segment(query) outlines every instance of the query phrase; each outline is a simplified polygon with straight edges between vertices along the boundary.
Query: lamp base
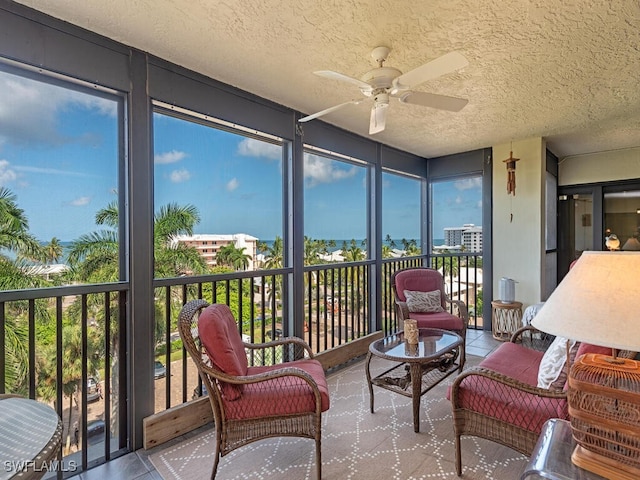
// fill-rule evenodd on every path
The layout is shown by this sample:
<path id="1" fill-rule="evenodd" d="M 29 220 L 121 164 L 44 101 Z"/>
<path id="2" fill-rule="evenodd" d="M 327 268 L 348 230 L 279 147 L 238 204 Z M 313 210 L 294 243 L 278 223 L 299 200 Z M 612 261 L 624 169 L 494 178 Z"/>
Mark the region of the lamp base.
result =
<path id="1" fill-rule="evenodd" d="M 571 457 L 572 462 L 579 467 L 597 474 L 607 479 L 614 480 L 636 480 L 640 479 L 640 469 L 630 466 L 622 464 L 612 459 L 590 451 L 579 445 L 577 445 Z"/>

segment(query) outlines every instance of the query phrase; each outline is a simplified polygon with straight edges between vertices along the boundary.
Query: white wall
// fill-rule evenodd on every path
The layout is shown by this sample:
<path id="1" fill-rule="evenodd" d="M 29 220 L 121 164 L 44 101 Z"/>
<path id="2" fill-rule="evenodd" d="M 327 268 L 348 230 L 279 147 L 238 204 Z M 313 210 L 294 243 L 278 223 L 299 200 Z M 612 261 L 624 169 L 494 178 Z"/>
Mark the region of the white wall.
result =
<path id="1" fill-rule="evenodd" d="M 559 161 L 559 185 L 571 185 L 600 182 L 613 181 L 627 179 L 640 178 L 640 148 L 625 149 L 565 157 Z"/>
<path id="2" fill-rule="evenodd" d="M 504 276 L 516 280 L 516 300 L 523 302 L 523 307 L 539 302 L 547 294 L 543 290 L 543 286 L 546 282 L 545 263 L 545 213 L 546 145 L 542 138 L 537 137 L 516 142 L 493 146 L 493 290 L 497 299 L 500 278 Z M 515 197 L 506 193 L 507 175 L 506 166 L 503 160 L 509 158 L 509 150 L 513 150 L 513 156 L 520 159 L 516 164 L 516 192 Z"/>
<path id="3" fill-rule="evenodd" d="M 546 299 L 555 285 L 553 262 L 547 265 L 545 249 L 546 143 L 542 138 L 537 137 L 516 142 L 493 146 L 493 282 L 494 300 L 498 297 L 500 278 L 504 276 L 516 280 L 516 300 L 523 302 L 523 308 Z M 627 149 L 566 157 L 559 162 L 558 185 L 570 185 L 640 178 L 640 148 Z M 507 174 L 504 160 L 509 158 L 509 151 L 513 149 L 513 156 L 520 159 L 516 164 L 516 196 L 511 196 L 506 193 Z"/>

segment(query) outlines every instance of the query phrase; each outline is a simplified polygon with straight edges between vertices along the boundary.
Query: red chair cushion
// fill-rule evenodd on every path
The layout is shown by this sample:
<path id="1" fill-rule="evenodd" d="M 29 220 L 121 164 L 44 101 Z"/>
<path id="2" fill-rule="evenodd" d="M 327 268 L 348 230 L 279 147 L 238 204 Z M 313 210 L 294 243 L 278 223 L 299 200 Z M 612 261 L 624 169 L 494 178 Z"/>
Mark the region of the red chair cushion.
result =
<path id="1" fill-rule="evenodd" d="M 473 375 L 464 379 L 459 390 L 459 403 L 462 407 L 505 422 L 536 433 L 540 433 L 545 422 L 551 418 L 569 419 L 567 399 L 556 399 L 537 396 L 507 385 L 493 381 L 485 377 Z"/>
<path id="2" fill-rule="evenodd" d="M 417 320 L 417 324 L 418 328 L 436 328 L 448 330 L 461 331 L 464 327 L 464 323 L 461 318 L 448 312 L 428 313 L 412 312 L 414 313 L 410 313 L 410 318 Z"/>
<path id="3" fill-rule="evenodd" d="M 244 346 L 235 320 L 231 311 L 227 305 L 221 304 L 213 304 L 203 310 L 198 321 L 198 330 L 200 339 L 209 357 L 216 368 L 224 373 L 234 376 L 243 376 L 247 374 L 248 364 Z M 229 400 L 236 400 L 242 393 L 242 385 L 237 385 L 221 382 L 221 387 L 224 397 Z"/>
<path id="4" fill-rule="evenodd" d="M 285 376 L 265 381 L 244 385 L 242 396 L 234 401 L 224 401 L 227 418 L 239 420 L 269 416 L 278 416 L 308 412 L 315 412 L 315 398 L 309 384 L 299 377 L 291 376 Z M 326 411 L 329 407 L 329 392 L 324 371 L 321 364 L 315 359 L 306 359 L 270 366 L 261 366 L 249 367 L 247 374 L 251 375 L 269 372 L 289 367 L 297 367 L 310 374 L 318 385 L 321 397 L 321 410 Z"/>
<path id="5" fill-rule="evenodd" d="M 557 399 L 543 398 L 525 392 L 482 376 L 472 375 L 465 378 L 460 385 L 459 396 L 458 400 L 461 407 L 466 408 L 520 427 L 526 430 L 539 433 L 544 423 L 551 418 L 558 418 L 569 419 L 567 399 Z M 506 376 L 535 387 L 537 385 L 538 367 L 544 353 L 509 342 L 501 345 L 478 365 L 500 373 Z"/>
<path id="6" fill-rule="evenodd" d="M 480 362 L 479 366 L 484 367 L 533 386 L 537 386 L 539 365 L 545 352 L 543 352 L 524 347 L 520 344 L 509 342 L 505 342 Z"/>

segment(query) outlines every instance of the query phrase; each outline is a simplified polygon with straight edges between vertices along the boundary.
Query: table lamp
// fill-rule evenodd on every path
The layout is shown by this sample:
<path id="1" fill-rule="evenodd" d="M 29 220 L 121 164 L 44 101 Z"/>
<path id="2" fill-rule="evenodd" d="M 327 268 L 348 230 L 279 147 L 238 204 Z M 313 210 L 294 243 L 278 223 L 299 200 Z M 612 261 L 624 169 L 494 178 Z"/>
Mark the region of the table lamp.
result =
<path id="1" fill-rule="evenodd" d="M 538 329 L 551 334 L 612 349 L 612 355 L 586 354 L 575 361 L 570 371 L 568 383 L 568 401 L 573 436 L 577 445 L 572 456 L 573 464 L 609 479 L 623 480 L 640 479 L 640 362 L 617 357 L 618 350 L 640 351 L 640 321 L 638 309 L 640 305 L 640 252 L 585 252 L 557 287 L 532 321 L 532 325 Z"/>

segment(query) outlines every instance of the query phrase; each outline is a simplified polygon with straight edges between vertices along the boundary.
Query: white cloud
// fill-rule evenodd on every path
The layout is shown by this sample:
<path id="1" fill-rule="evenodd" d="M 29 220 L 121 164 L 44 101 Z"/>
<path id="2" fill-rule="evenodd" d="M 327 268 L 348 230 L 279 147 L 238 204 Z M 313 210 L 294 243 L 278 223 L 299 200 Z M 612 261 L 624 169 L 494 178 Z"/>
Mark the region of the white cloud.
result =
<path id="1" fill-rule="evenodd" d="M 75 199 L 68 203 L 72 206 L 84 206 L 90 203 L 91 201 L 91 197 L 87 196 L 83 196 Z"/>
<path id="2" fill-rule="evenodd" d="M 184 152 L 173 150 L 169 152 L 162 153 L 154 155 L 154 164 L 169 164 L 178 162 L 187 157 L 187 154 Z"/>
<path id="3" fill-rule="evenodd" d="M 282 158 L 282 150 L 280 146 L 263 141 L 251 138 L 245 138 L 239 142 L 237 150 L 238 154 L 243 156 L 262 157 L 270 159 L 279 160 Z"/>
<path id="4" fill-rule="evenodd" d="M 171 182 L 176 183 L 181 183 L 186 181 L 190 179 L 191 175 L 189 171 L 185 169 L 180 169 L 182 170 L 175 170 L 170 173 L 169 178 Z"/>
<path id="5" fill-rule="evenodd" d="M 230 192 L 234 191 L 235 190 L 239 187 L 240 184 L 237 178 L 232 178 L 226 185 L 226 190 Z"/>
<path id="6" fill-rule="evenodd" d="M 459 196 L 458 195 L 455 199 L 455 204 L 459 205 L 463 203 L 463 199 Z"/>
<path id="7" fill-rule="evenodd" d="M 482 187 L 482 177 L 472 177 L 474 178 L 469 178 L 458 180 L 454 182 L 454 186 L 457 190 L 462 191 L 472 189 L 478 189 Z"/>
<path id="8" fill-rule="evenodd" d="M 59 128 L 62 123 L 60 115 L 71 108 L 79 108 L 96 111 L 100 114 L 115 117 L 117 110 L 117 102 L 68 89 L 15 76 L 5 73 L 0 73 L 0 123 L 3 127 L 0 136 L 0 143 L 58 145 L 67 143 L 88 142 L 95 143 L 95 136 L 86 132 L 79 136 L 73 137 L 63 133 Z"/>
<path id="9" fill-rule="evenodd" d="M 17 175 L 15 171 L 10 168 L 10 162 L 4 159 L 0 160 L 0 186 L 3 186 L 17 179 Z"/>
<path id="10" fill-rule="evenodd" d="M 352 177 L 357 173 L 356 167 L 346 168 L 337 168 L 341 165 L 339 163 L 326 158 L 311 154 L 304 155 L 304 175 L 308 187 L 312 187 L 324 183 L 331 183 Z"/>

